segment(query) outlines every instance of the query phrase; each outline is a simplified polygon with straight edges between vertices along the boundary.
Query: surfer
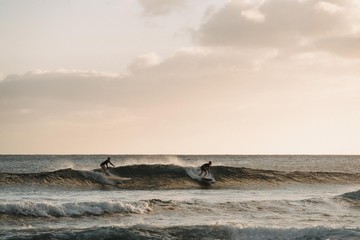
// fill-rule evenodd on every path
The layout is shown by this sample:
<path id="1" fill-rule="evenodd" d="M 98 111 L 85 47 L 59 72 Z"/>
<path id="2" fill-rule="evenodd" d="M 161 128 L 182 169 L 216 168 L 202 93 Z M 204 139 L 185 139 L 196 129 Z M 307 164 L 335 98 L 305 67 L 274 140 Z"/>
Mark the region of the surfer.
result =
<path id="1" fill-rule="evenodd" d="M 204 177 L 205 176 L 210 172 L 210 167 L 212 164 L 212 163 L 210 160 L 209 162 L 204 164 L 200 167 L 201 171 L 202 172 L 198 175 L 201 176 L 202 176 L 203 173 L 205 173 Z"/>
<path id="2" fill-rule="evenodd" d="M 110 175 L 108 171 L 108 164 L 110 164 L 114 167 L 116 166 L 112 164 L 110 160 L 110 157 L 108 157 L 105 161 L 100 164 L 101 167 L 103 171 L 106 175 Z"/>

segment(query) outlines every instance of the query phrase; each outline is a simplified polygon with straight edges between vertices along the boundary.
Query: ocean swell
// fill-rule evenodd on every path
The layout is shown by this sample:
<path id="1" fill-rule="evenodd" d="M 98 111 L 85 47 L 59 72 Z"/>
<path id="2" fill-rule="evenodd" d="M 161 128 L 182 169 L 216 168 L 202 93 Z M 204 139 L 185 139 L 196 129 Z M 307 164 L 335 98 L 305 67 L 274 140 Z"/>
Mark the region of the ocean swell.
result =
<path id="1" fill-rule="evenodd" d="M 113 176 L 131 178 L 130 181 L 117 182 L 107 179 L 101 172 L 99 168 L 93 171 L 81 171 L 70 169 L 64 169 L 52 172 L 19 174 L 11 173 L 0 173 L 0 185 L 21 184 L 34 184 L 79 187 L 96 187 L 113 186 L 124 189 L 188 189 L 210 187 L 208 186 L 203 186 L 201 182 L 191 178 L 187 173 L 189 167 L 185 167 L 174 165 L 164 165 L 158 164 L 154 165 L 131 165 L 108 169 Z M 211 184 L 211 188 L 219 189 L 224 188 L 242 188 L 250 186 L 259 185 L 300 184 L 328 183 L 343 184 L 347 183 L 356 184 L 360 183 L 360 174 L 356 173 L 316 172 L 291 172 L 268 170 L 219 166 L 215 166 L 211 168 L 212 174 L 216 180 L 215 184 Z"/>
<path id="2" fill-rule="evenodd" d="M 63 169 L 56 171 L 51 172 L 35 173 L 27 173 L 23 174 L 11 173 L 0 173 L 0 185 L 19 184 L 36 184 L 47 185 L 54 186 L 52 185 L 63 186 L 85 186 L 104 185 L 112 183 L 101 174 L 96 172 L 90 171 L 84 171 L 74 170 L 69 168 L 67 169 Z"/>
<path id="3" fill-rule="evenodd" d="M 259 185 L 302 184 L 311 184 L 318 183 L 331 184 L 360 183 L 360 174 L 341 173 L 333 172 L 290 172 L 267 170 L 221 166 L 215 166 L 211 168 L 211 172 L 216 180 L 215 184 L 210 185 L 214 189 L 233 188 L 233 189 Z M 205 188 L 210 187 L 190 177 L 186 171 L 192 168 L 173 165 L 132 165 L 111 169 L 110 172 L 119 176 L 132 178 L 132 181 L 125 182 L 118 187 L 128 189 L 178 189 Z"/>

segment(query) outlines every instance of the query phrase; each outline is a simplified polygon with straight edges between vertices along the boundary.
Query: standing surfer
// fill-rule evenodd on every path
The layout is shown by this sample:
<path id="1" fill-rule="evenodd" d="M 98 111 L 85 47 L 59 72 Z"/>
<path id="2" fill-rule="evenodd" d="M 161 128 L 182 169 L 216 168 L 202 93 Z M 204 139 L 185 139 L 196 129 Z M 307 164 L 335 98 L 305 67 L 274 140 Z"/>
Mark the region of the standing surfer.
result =
<path id="1" fill-rule="evenodd" d="M 205 173 L 204 177 L 205 176 L 209 173 L 210 173 L 210 167 L 212 164 L 212 163 L 210 160 L 209 162 L 204 164 L 200 167 L 201 171 L 202 172 L 198 175 L 200 176 L 204 173 Z"/>
<path id="2" fill-rule="evenodd" d="M 103 171 L 106 175 L 110 175 L 108 171 L 108 164 L 110 164 L 114 167 L 116 166 L 112 164 L 110 160 L 110 157 L 108 157 L 105 161 L 100 164 L 101 167 Z"/>

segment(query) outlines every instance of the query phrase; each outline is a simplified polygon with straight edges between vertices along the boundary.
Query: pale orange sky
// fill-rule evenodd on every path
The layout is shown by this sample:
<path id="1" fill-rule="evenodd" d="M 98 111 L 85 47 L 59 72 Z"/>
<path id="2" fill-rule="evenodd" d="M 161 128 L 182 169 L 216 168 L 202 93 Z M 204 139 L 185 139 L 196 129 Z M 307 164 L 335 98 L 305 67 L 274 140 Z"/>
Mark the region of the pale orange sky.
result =
<path id="1" fill-rule="evenodd" d="M 76 153 L 143 154 L 360 154 L 360 111 L 360 7 L 358 1 L 312 0 L 265 0 L 261 1 L 235 0 L 231 1 L 149 0 L 76 0 L 33 1 L 21 0 L 0 0 L 0 127 L 0 154 L 35 153 L 71 154 Z"/>

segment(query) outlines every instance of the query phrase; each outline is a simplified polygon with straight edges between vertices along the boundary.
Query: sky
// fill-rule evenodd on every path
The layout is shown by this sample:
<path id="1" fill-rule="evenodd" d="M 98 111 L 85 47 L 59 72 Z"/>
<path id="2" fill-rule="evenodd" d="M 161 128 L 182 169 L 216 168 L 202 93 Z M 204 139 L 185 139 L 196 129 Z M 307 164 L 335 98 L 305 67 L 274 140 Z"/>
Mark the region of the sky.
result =
<path id="1" fill-rule="evenodd" d="M 0 0 L 0 154 L 360 154 L 360 3 L 354 0 L 116 0 Z"/>

